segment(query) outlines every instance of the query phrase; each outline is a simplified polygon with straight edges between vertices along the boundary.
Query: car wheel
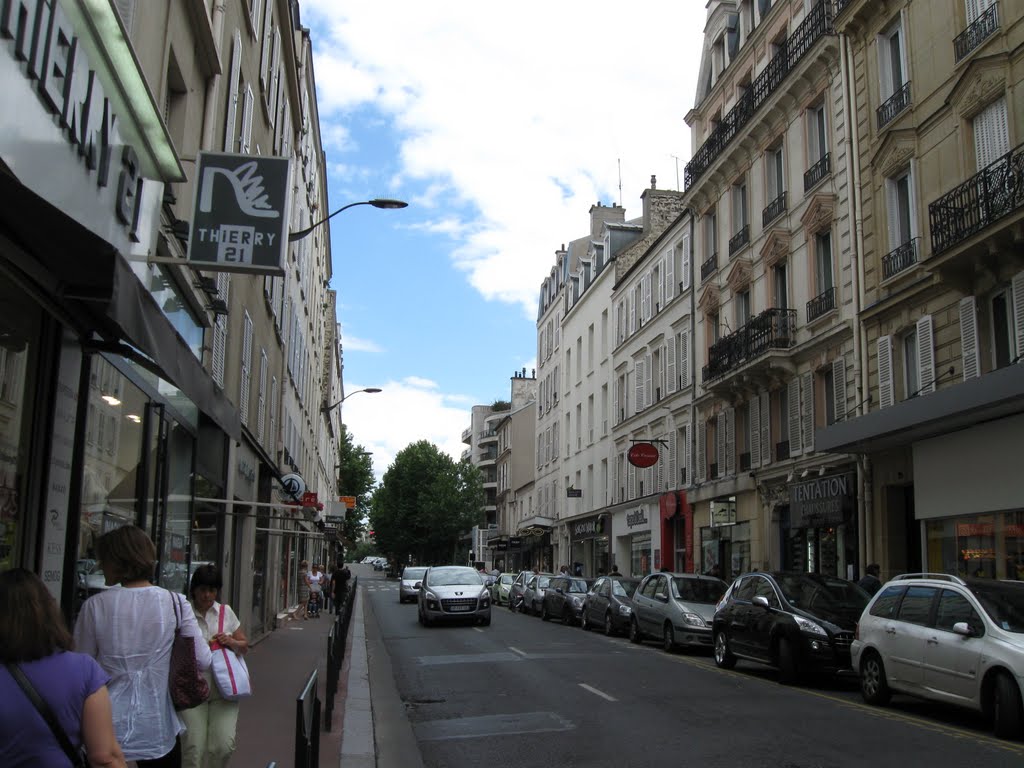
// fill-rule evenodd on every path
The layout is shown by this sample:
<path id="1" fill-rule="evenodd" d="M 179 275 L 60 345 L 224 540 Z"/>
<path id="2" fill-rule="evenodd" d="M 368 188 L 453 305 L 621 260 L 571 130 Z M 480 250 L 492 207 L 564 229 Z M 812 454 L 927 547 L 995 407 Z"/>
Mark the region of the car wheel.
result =
<path id="1" fill-rule="evenodd" d="M 888 686 L 883 662 L 880 656 L 874 652 L 867 652 L 862 659 L 860 670 L 860 681 L 862 696 L 866 703 L 879 706 L 887 704 L 891 698 L 891 692 Z"/>
<path id="2" fill-rule="evenodd" d="M 541 616 L 542 621 L 549 621 L 550 617 L 548 612 L 546 603 L 542 603 Z"/>
<path id="3" fill-rule="evenodd" d="M 676 649 L 676 643 L 674 637 L 674 629 L 671 622 L 666 622 L 663 631 L 663 648 L 666 652 L 673 653 Z"/>
<path id="4" fill-rule="evenodd" d="M 631 621 L 630 626 L 629 638 L 632 643 L 637 644 L 642 643 L 642 637 L 637 619 L 633 618 Z"/>
<path id="5" fill-rule="evenodd" d="M 567 605 L 563 611 L 562 619 L 562 623 L 567 626 L 573 626 L 574 620 L 570 609 Z"/>
<path id="6" fill-rule="evenodd" d="M 723 669 L 731 669 L 735 667 L 737 659 L 731 652 L 729 648 L 728 636 L 724 630 L 715 633 L 714 640 L 714 657 L 716 665 Z"/>
<path id="7" fill-rule="evenodd" d="M 418 621 L 421 626 L 425 625 L 424 621 L 424 617 L 422 613 L 418 611 Z"/>
<path id="8" fill-rule="evenodd" d="M 779 640 L 778 651 L 778 657 L 779 679 L 780 682 L 787 685 L 797 683 L 799 679 L 799 672 L 795 650 L 791 641 L 785 638 Z"/>
<path id="9" fill-rule="evenodd" d="M 609 637 L 612 637 L 616 634 L 611 612 L 609 611 L 605 613 L 604 624 L 604 634 Z"/>
<path id="10" fill-rule="evenodd" d="M 490 616 L 484 617 L 486 618 L 481 619 L 480 624 L 483 626 L 490 626 L 491 622 L 491 620 Z"/>
<path id="11" fill-rule="evenodd" d="M 1008 674 L 999 673 L 995 680 L 993 688 L 993 701 L 992 706 L 994 730 L 996 736 L 1002 738 L 1015 738 L 1019 737 L 1024 726 L 1024 715 L 1020 690 L 1015 682 Z"/>
<path id="12" fill-rule="evenodd" d="M 588 618 L 587 608 L 584 608 L 581 614 L 580 622 L 580 626 L 583 631 L 588 631 L 592 628 Z"/>

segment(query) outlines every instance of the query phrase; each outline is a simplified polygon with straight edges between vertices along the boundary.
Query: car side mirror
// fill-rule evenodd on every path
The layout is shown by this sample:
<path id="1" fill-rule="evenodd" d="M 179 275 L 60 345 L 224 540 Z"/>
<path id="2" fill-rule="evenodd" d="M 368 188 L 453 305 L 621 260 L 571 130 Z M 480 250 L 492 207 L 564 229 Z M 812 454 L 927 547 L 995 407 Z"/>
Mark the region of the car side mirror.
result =
<path id="1" fill-rule="evenodd" d="M 953 626 L 953 632 L 964 637 L 974 637 L 976 634 L 973 628 L 966 622 L 956 622 Z"/>
<path id="2" fill-rule="evenodd" d="M 414 586 L 414 589 L 420 589 L 422 585 L 422 582 L 416 582 Z"/>
<path id="3" fill-rule="evenodd" d="M 757 606 L 761 607 L 765 609 L 769 609 L 770 607 L 767 597 L 759 595 L 754 597 L 753 598 L 752 603 Z"/>
<path id="4" fill-rule="evenodd" d="M 556 592 L 559 594 L 564 594 L 564 591 L 562 587 L 558 587 L 557 589 L 556 587 Z"/>

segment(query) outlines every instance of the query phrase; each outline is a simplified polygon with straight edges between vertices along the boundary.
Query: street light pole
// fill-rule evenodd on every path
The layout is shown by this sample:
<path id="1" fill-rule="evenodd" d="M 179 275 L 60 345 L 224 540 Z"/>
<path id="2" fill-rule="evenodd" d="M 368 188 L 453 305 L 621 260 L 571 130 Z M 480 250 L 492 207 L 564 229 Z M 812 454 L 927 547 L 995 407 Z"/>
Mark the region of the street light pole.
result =
<path id="1" fill-rule="evenodd" d="M 302 239 L 307 236 L 315 229 L 343 211 L 356 206 L 363 205 L 370 205 L 376 208 L 385 209 L 398 209 L 407 207 L 408 203 L 404 201 L 384 198 L 385 199 L 375 199 L 351 203 L 344 206 L 331 213 L 326 217 L 306 228 L 289 234 L 289 242 L 295 242 Z"/>
<path id="2" fill-rule="evenodd" d="M 326 413 L 334 408 L 339 406 L 350 397 L 361 392 L 364 392 L 370 394 L 380 393 L 383 389 L 375 387 L 367 387 L 369 388 L 358 389 L 344 396 L 339 400 L 333 404 L 327 405 L 322 408 L 322 413 Z"/>

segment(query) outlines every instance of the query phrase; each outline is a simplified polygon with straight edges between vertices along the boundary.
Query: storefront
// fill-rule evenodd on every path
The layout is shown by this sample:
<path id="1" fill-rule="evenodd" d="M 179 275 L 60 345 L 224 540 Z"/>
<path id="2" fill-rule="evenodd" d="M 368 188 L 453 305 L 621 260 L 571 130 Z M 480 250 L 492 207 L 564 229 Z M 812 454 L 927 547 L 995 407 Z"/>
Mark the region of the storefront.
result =
<path id="1" fill-rule="evenodd" d="M 673 572 L 694 573 L 695 563 L 693 541 L 693 511 L 688 502 L 686 491 L 672 491 L 661 495 L 659 499 L 659 511 L 661 523 L 662 559 L 661 567 Z"/>
<path id="2" fill-rule="evenodd" d="M 739 520 L 737 497 L 731 496 L 712 500 L 706 505 L 709 524 L 700 528 L 700 573 L 717 576 L 728 581 L 751 569 L 751 520 Z"/>
<path id="3" fill-rule="evenodd" d="M 610 566 L 609 539 L 607 528 L 607 515 L 597 514 L 566 521 L 569 537 L 569 562 L 565 563 L 573 574 L 591 578 L 601 573 L 607 573 Z"/>
<path id="4" fill-rule="evenodd" d="M 661 541 L 659 528 L 660 516 L 654 503 L 643 503 L 624 506 L 616 510 L 612 517 L 612 528 L 614 532 L 615 546 L 614 558 L 608 566 L 617 565 L 620 572 L 636 577 L 641 577 L 661 568 Z"/>
<path id="5" fill-rule="evenodd" d="M 853 580 L 857 574 L 856 487 L 856 473 L 852 470 L 810 478 L 790 483 L 788 503 L 779 509 L 782 545 L 782 565 L 785 570 L 818 573 Z"/>

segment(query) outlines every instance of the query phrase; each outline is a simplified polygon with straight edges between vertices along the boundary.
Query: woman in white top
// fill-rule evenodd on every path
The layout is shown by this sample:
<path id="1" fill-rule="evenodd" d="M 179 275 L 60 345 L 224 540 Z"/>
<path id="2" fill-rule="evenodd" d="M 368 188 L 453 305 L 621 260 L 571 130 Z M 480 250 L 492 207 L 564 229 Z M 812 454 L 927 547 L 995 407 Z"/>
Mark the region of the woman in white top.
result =
<path id="1" fill-rule="evenodd" d="M 157 559 L 155 546 L 143 530 L 135 526 L 127 526 L 105 533 L 96 542 L 97 554 L 109 589 L 86 600 L 75 626 L 74 639 L 76 650 L 93 656 L 110 676 L 109 690 L 116 736 L 128 761 L 134 760 L 140 768 L 180 768 L 181 752 L 178 736 L 184 728 L 174 708 L 168 688 L 170 657 L 177 619 L 173 601 L 178 601 L 183 635 L 193 638 L 198 665 L 203 672 L 211 665 L 211 654 L 188 603 L 183 596 L 151 584 Z"/>

